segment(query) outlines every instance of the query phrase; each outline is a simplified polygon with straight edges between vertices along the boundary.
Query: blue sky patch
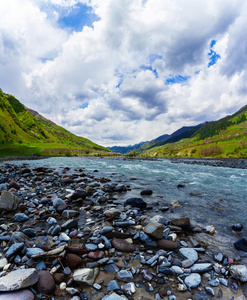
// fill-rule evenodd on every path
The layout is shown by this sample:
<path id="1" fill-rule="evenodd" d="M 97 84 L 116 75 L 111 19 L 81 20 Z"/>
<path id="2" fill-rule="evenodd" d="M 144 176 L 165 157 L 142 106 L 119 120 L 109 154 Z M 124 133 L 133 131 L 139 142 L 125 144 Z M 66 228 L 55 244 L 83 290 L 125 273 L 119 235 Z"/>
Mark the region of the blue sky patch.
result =
<path id="1" fill-rule="evenodd" d="M 178 83 L 183 83 L 187 81 L 189 81 L 187 80 L 191 77 L 190 76 L 186 76 L 177 75 L 173 76 L 165 80 L 165 84 L 168 85 L 170 85 Z"/>
<path id="2" fill-rule="evenodd" d="M 59 13 L 58 25 L 63 28 L 68 28 L 74 31 L 78 32 L 82 30 L 84 26 L 87 26 L 92 27 L 94 22 L 98 20 L 100 20 L 99 19 L 92 9 L 93 8 L 82 3 L 77 3 L 77 4 L 68 10 L 67 8 L 65 11 L 64 7 Z"/>
<path id="3" fill-rule="evenodd" d="M 143 65 L 139 68 L 142 70 L 151 70 L 154 74 L 156 78 L 158 78 L 158 74 L 156 69 L 154 69 L 150 66 L 147 66 Z"/>
<path id="4" fill-rule="evenodd" d="M 215 39 L 214 41 L 213 39 L 210 44 L 210 52 L 208 53 L 209 59 L 208 67 L 210 68 L 212 65 L 216 64 L 217 60 L 221 58 L 220 55 L 219 55 L 212 49 L 213 47 L 216 43 Z"/>
<path id="5" fill-rule="evenodd" d="M 84 103 L 79 106 L 79 108 L 84 109 L 88 107 L 89 105 L 89 103 L 87 102 Z"/>

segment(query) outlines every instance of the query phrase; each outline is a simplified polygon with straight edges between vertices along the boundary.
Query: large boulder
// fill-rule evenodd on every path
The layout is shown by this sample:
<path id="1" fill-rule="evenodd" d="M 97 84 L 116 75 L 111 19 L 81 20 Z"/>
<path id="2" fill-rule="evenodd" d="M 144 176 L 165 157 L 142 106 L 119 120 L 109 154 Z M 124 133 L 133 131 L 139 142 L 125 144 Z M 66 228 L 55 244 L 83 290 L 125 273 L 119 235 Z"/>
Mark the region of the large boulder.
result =
<path id="1" fill-rule="evenodd" d="M 0 203 L 0 211 L 5 210 L 9 211 L 16 210 L 19 204 L 20 200 L 19 198 L 14 195 L 11 192 L 4 190 L 1 192 Z"/>

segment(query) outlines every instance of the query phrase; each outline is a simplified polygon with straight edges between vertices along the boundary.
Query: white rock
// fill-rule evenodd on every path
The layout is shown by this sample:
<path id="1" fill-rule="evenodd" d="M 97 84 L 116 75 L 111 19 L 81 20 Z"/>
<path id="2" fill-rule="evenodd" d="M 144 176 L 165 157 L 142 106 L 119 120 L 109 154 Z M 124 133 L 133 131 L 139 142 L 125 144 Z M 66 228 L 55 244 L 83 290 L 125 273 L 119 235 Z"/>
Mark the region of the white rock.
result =
<path id="1" fill-rule="evenodd" d="M 180 275 L 184 273 L 183 269 L 178 266 L 172 266 L 171 268 L 175 273 Z"/>
<path id="2" fill-rule="evenodd" d="M 96 278 L 99 272 L 99 270 L 98 268 L 92 269 L 88 268 L 84 268 L 82 269 L 78 269 L 74 271 L 73 276 L 74 281 L 85 283 L 89 285 L 93 285 Z"/>
<path id="3" fill-rule="evenodd" d="M 247 267 L 244 265 L 235 265 L 230 267 L 230 272 L 233 278 L 241 281 L 242 282 L 247 282 Z"/>
<path id="4" fill-rule="evenodd" d="M 195 288 L 199 286 L 201 282 L 201 278 L 200 274 L 196 273 L 194 273 L 186 277 L 184 281 L 187 287 L 190 288 Z"/>
<path id="5" fill-rule="evenodd" d="M 8 265 L 8 262 L 6 258 L 4 258 L 0 260 L 0 269 L 4 268 L 7 263 Z"/>
<path id="6" fill-rule="evenodd" d="M 196 262 L 198 258 L 198 254 L 197 251 L 193 250 L 195 249 L 189 248 L 180 248 L 179 251 L 184 257 L 193 261 L 194 262 Z"/>
<path id="7" fill-rule="evenodd" d="M 65 282 L 61 282 L 59 287 L 61 291 L 62 290 L 65 290 L 67 286 Z"/>
<path id="8" fill-rule="evenodd" d="M 59 239 L 62 243 L 64 241 L 65 242 L 70 241 L 70 239 L 68 235 L 66 233 L 62 232 L 59 236 Z"/>

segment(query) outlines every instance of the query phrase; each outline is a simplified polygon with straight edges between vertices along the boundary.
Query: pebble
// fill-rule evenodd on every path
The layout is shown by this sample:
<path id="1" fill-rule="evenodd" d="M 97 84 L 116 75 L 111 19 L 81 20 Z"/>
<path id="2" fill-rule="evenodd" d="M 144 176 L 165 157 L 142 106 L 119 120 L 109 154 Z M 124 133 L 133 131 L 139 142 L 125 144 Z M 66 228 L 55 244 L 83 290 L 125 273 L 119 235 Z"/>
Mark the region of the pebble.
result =
<path id="1" fill-rule="evenodd" d="M 201 278 L 200 274 L 196 273 L 194 273 L 186 277 L 184 281 L 187 287 L 190 288 L 195 288 L 199 286 L 201 282 Z"/>

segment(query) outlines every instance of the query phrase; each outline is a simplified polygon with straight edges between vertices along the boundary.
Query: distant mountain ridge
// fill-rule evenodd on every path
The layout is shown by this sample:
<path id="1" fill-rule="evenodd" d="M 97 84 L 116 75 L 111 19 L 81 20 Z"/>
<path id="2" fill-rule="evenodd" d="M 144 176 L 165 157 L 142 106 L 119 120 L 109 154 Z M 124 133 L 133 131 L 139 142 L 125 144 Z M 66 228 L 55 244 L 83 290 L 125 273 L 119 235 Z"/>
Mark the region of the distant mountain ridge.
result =
<path id="1" fill-rule="evenodd" d="M 96 144 L 85 138 L 74 135 L 62 127 L 57 125 L 53 122 L 45 118 L 35 111 L 26 107 L 18 100 L 14 96 L 7 94 L 0 90 L 0 155 L 27 155 L 31 154 L 42 155 L 77 155 L 100 154 L 109 154 L 111 151 L 106 148 Z"/>

